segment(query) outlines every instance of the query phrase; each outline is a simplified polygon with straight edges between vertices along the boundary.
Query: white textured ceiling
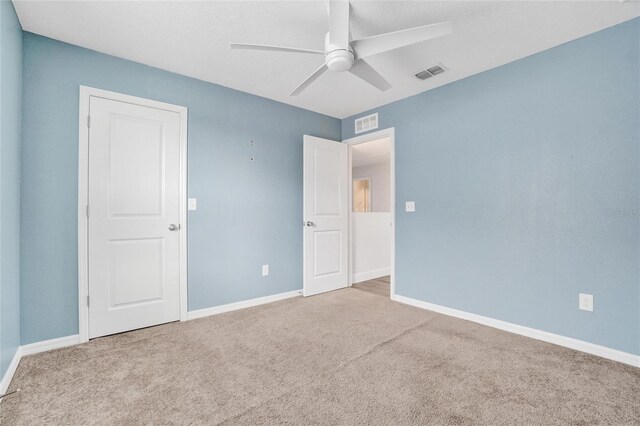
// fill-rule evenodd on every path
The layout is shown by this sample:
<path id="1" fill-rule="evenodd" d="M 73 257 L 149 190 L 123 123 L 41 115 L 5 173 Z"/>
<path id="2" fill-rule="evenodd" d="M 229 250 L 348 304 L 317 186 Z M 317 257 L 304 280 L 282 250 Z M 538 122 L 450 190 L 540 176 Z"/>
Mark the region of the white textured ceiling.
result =
<path id="1" fill-rule="evenodd" d="M 535 2 L 501 1 L 352 1 L 352 35 L 354 39 L 442 21 L 453 21 L 453 35 L 372 57 L 367 61 L 392 84 L 393 88 L 383 93 L 347 73 L 326 73 L 298 97 L 289 97 L 288 93 L 323 63 L 322 57 L 312 55 L 230 50 L 229 43 L 237 42 L 284 45 L 323 50 L 324 36 L 329 27 L 326 1 L 109 1 L 55 1 L 13 0 L 24 30 L 163 69 L 230 87 L 336 117 L 342 118 L 404 98 L 518 59 L 639 16 L 640 4 L 635 1 L 539 1 Z M 442 62 L 450 71 L 425 81 L 417 80 L 412 74 Z"/>
<path id="2" fill-rule="evenodd" d="M 378 139 L 364 143 L 358 144 L 352 146 L 352 167 L 360 167 L 390 162 L 390 138 L 386 137 L 384 138 Z"/>

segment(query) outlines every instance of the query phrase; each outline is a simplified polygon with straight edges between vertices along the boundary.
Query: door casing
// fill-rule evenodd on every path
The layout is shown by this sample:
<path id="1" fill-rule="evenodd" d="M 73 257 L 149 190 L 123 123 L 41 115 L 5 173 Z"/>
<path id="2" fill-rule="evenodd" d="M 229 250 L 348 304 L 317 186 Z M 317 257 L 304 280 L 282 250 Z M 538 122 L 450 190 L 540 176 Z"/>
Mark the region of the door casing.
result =
<path id="1" fill-rule="evenodd" d="M 352 169 L 352 146 L 387 137 L 390 139 L 390 195 L 391 205 L 390 209 L 391 217 L 391 239 L 390 296 L 391 300 L 395 300 L 395 237 L 396 209 L 395 186 L 396 182 L 395 167 L 395 127 L 389 128 L 344 140 L 343 143 L 349 144 L 348 157 L 348 176 L 349 182 L 353 182 Z M 349 286 L 353 285 L 353 272 L 352 268 L 353 262 L 352 256 L 353 248 L 353 231 L 352 214 L 349 214 Z M 353 185 L 349 184 L 349 191 L 350 211 L 352 210 L 353 190 Z"/>
<path id="2" fill-rule="evenodd" d="M 89 106 L 91 97 L 96 97 L 169 111 L 179 114 L 180 127 L 179 136 L 180 163 L 179 184 L 179 212 L 181 229 L 179 237 L 179 253 L 180 321 L 187 321 L 187 234 L 188 230 L 187 215 L 187 129 L 188 109 L 185 107 L 84 86 L 79 86 L 79 121 L 78 190 L 78 302 L 79 322 L 78 326 L 80 343 L 89 341 L 88 270 L 88 224 L 87 209 L 88 201 L 89 151 Z"/>

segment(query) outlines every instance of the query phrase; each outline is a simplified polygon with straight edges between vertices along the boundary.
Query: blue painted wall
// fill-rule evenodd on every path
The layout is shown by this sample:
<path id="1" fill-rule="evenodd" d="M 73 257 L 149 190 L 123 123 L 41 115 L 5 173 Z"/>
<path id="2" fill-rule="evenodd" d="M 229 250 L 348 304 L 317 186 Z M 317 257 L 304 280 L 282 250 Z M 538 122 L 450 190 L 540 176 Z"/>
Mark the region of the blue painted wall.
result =
<path id="1" fill-rule="evenodd" d="M 19 328 L 20 324 L 19 243 L 20 217 L 19 213 L 20 201 L 20 148 L 22 53 L 22 31 L 11 2 L 3 0 L 0 3 L 0 181 L 0 379 L 3 377 L 20 343 Z"/>
<path id="2" fill-rule="evenodd" d="M 381 128 L 396 127 L 397 229 L 396 241 L 397 294 L 599 344 L 640 355 L 639 193 L 640 183 L 640 19 L 636 19 L 555 48 L 378 109 Z M 594 294 L 595 312 L 578 311 L 578 293 Z M 353 137 L 353 117 L 343 120 L 342 138 Z M 416 200 L 417 213 L 404 213 L 404 201 Z"/>
<path id="3" fill-rule="evenodd" d="M 22 175 L 22 245 L 21 344 L 77 334 L 77 172 L 78 150 L 78 85 L 84 85 L 189 107 L 189 197 L 198 197 L 198 210 L 189 214 L 189 282 L 188 289 L 189 309 L 194 310 L 299 289 L 302 285 L 302 139 L 304 133 L 327 138 L 340 139 L 340 120 L 244 93 L 80 48 L 29 33 L 24 33 L 23 46 L 24 76 L 23 115 L 30 118 L 23 130 Z M 271 275 L 261 278 L 261 265 L 269 263 Z"/>

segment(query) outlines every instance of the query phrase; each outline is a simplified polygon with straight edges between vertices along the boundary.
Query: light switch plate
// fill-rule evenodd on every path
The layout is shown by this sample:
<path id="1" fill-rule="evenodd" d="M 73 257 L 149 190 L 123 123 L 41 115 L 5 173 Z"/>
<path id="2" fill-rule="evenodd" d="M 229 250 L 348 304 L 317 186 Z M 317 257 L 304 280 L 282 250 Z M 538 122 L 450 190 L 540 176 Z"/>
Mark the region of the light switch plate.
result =
<path id="1" fill-rule="evenodd" d="M 195 198 L 189 198 L 188 201 L 188 210 L 197 210 L 197 199 Z"/>
<path id="2" fill-rule="evenodd" d="M 593 312 L 593 295 L 587 294 L 579 294 L 579 309 L 582 310 Z"/>
<path id="3" fill-rule="evenodd" d="M 269 265 L 267 264 L 263 265 L 262 266 L 262 276 L 268 276 L 269 274 Z"/>
<path id="4" fill-rule="evenodd" d="M 405 204 L 405 211 L 408 212 L 415 212 L 415 202 L 413 201 L 407 201 Z"/>

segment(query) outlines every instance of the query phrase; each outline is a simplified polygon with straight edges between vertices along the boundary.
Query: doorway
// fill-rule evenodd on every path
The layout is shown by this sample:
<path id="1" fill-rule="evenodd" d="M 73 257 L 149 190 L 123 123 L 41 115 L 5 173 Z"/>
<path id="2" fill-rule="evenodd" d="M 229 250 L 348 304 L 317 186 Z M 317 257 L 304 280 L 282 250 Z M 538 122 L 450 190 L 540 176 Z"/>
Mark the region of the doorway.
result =
<path id="1" fill-rule="evenodd" d="M 303 296 L 310 296 L 344 288 L 368 279 L 387 280 L 389 288 L 388 294 L 393 300 L 395 293 L 394 270 L 395 254 L 394 248 L 395 232 L 395 132 L 394 127 L 340 142 L 304 135 L 303 144 L 303 215 L 301 224 L 303 228 Z M 376 195 L 374 180 L 369 176 L 361 176 L 356 183 L 356 191 L 362 190 L 356 203 L 362 201 L 361 205 L 353 209 L 353 196 L 354 188 L 352 164 L 353 148 L 377 140 L 385 140 L 388 161 L 388 177 L 386 196 Z M 358 263 L 359 250 L 354 254 L 354 232 L 365 228 L 354 222 L 353 214 L 372 214 L 363 220 L 377 220 L 382 224 L 377 227 L 385 237 L 384 249 L 376 253 L 387 259 L 382 267 L 362 271 L 354 268 Z M 372 213 L 378 205 L 386 205 L 384 212 Z M 362 258 L 371 261 L 366 255 Z"/>
<path id="2" fill-rule="evenodd" d="M 79 185 L 79 324 L 81 341 L 92 338 L 179 320 L 186 318 L 186 108 L 81 86 L 80 103 Z"/>
<path id="3" fill-rule="evenodd" d="M 393 256 L 394 214 L 395 207 L 393 154 L 394 154 L 393 128 L 344 141 L 349 145 L 349 156 L 351 188 L 350 219 L 350 283 L 352 287 L 373 294 L 391 297 Z"/>

